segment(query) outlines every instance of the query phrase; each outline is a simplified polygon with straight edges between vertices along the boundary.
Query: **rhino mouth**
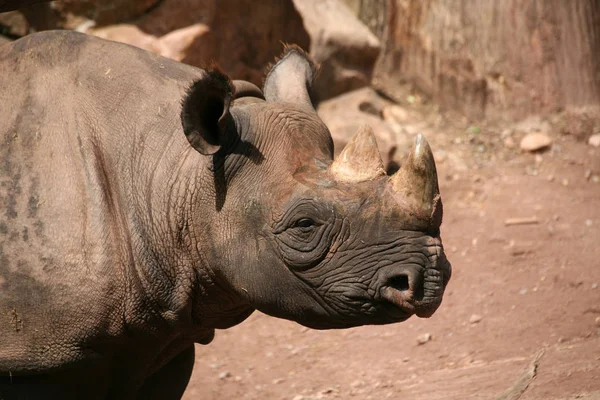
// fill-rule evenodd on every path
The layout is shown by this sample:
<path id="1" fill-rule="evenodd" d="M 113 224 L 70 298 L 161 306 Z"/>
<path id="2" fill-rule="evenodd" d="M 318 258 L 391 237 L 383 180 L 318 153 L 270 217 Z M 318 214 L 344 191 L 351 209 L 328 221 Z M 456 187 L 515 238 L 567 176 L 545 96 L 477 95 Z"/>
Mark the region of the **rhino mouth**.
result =
<path id="1" fill-rule="evenodd" d="M 377 298 L 379 302 L 386 303 L 396 308 L 399 315 L 403 314 L 416 315 L 421 318 L 427 318 L 432 316 L 441 304 L 445 288 L 450 278 L 451 270 L 450 264 L 442 254 L 439 261 L 427 267 L 417 266 L 419 265 L 398 266 L 382 269 L 379 273 L 377 281 L 379 288 Z"/>

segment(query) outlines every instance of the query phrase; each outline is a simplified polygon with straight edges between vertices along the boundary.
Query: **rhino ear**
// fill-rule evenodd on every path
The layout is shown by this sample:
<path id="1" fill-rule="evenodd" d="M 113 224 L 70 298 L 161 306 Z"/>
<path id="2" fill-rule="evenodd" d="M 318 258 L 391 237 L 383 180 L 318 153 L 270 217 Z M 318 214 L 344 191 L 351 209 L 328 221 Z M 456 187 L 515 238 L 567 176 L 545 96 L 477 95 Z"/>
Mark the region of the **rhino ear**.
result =
<path id="1" fill-rule="evenodd" d="M 313 107 L 312 88 L 313 82 L 317 72 L 314 64 L 308 55 L 300 48 L 296 46 L 287 46 L 284 53 L 274 65 L 270 69 L 266 76 L 263 91 L 267 101 L 289 103 Z"/>
<path id="2" fill-rule="evenodd" d="M 193 83 L 187 92 L 183 100 L 181 115 L 182 124 L 185 135 L 192 147 L 202 154 L 209 155 L 216 153 L 226 143 L 228 122 L 231 118 L 229 111 L 234 92 L 234 88 L 229 78 L 219 71 L 214 69 L 208 71 L 204 77 Z"/>

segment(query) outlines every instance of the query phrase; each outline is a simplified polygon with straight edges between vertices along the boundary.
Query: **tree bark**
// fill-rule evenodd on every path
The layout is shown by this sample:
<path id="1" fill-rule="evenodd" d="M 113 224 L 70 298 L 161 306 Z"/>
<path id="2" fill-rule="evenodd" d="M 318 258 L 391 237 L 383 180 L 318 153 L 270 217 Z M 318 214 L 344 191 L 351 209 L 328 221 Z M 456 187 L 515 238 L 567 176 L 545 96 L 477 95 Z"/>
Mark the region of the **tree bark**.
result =
<path id="1" fill-rule="evenodd" d="M 386 19 L 382 40 L 384 48 L 375 75 L 385 90 L 392 94 L 400 81 L 409 80 L 436 102 L 474 118 L 505 116 L 519 117 L 532 113 L 556 111 L 569 106 L 579 106 L 600 103 L 600 0 L 512 0 L 492 1 L 470 0 L 388 0 L 387 7 L 380 7 L 380 0 L 347 0 L 358 4 L 359 15 L 364 15 L 363 4 L 371 2 L 371 13 L 379 13 L 377 19 Z"/>

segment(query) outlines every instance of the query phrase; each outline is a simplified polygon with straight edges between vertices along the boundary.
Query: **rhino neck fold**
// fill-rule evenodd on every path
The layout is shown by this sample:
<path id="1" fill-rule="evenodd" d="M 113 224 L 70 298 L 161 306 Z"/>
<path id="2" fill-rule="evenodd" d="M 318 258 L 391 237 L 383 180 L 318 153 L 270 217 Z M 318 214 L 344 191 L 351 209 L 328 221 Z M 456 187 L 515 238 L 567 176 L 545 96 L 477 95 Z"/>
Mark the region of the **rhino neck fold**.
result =
<path id="1" fill-rule="evenodd" d="M 159 145 L 136 152 L 131 148 L 129 154 L 103 160 L 103 170 L 128 171 L 122 174 L 107 174 L 104 185 L 113 197 L 113 206 L 110 212 L 116 214 L 115 220 L 119 225 L 120 234 L 115 235 L 120 246 L 127 284 L 126 307 L 133 314 L 141 308 L 154 308 L 155 322 L 164 328 L 188 331 L 191 337 L 197 332 L 204 336 L 205 329 L 224 328 L 239 323 L 252 312 L 247 303 L 228 289 L 214 271 L 219 261 L 214 258 L 212 240 L 219 228 L 212 215 L 206 215 L 206 210 L 215 210 L 215 197 L 214 176 L 210 157 L 202 156 L 189 147 L 182 132 L 176 126 L 171 137 L 156 136 Z M 136 180 L 121 178 L 135 175 Z M 120 153 L 127 153 L 127 149 L 123 148 Z M 115 154 L 116 149 L 106 154 Z M 225 168 L 232 165 L 225 162 Z"/>

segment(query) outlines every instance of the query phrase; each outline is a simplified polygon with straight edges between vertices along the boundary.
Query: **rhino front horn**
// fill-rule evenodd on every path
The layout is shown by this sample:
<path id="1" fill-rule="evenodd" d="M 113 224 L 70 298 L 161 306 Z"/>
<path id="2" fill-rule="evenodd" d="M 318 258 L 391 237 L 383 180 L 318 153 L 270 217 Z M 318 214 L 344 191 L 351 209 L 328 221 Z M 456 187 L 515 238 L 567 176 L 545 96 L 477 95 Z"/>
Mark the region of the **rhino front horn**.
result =
<path id="1" fill-rule="evenodd" d="M 404 196 L 415 207 L 417 211 L 425 216 L 440 221 L 433 221 L 441 224 L 441 205 L 438 182 L 436 167 L 433 155 L 430 146 L 423 136 L 419 134 L 411 151 L 408 158 L 399 171 L 394 174 L 390 179 L 391 184 L 394 191 Z"/>
<path id="2" fill-rule="evenodd" d="M 356 183 L 371 180 L 385 175 L 383 164 L 372 129 L 368 126 L 364 124 L 355 134 L 329 168 L 330 172 L 336 180 L 346 182 Z"/>

